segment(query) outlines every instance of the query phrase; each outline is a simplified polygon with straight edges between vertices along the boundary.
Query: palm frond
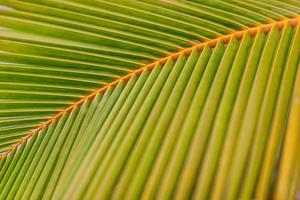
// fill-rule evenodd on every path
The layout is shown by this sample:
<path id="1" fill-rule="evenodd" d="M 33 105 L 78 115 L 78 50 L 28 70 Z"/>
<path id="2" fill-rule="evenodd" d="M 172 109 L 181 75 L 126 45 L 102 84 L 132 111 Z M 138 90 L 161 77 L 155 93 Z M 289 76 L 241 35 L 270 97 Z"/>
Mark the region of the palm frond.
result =
<path id="1" fill-rule="evenodd" d="M 300 163 L 297 154 L 300 129 L 297 122 L 299 113 L 298 98 L 300 47 L 300 34 L 299 21 L 300 5 L 298 1 L 255 0 L 237 1 L 189 1 L 179 0 L 157 1 L 153 0 L 131 1 L 106 0 L 38 1 L 0 0 L 1 43 L 0 50 L 0 150 L 4 152 L 0 161 L 0 197 L 6 199 L 187 199 L 240 199 L 295 198 L 300 177 L 299 170 Z"/>
<path id="2" fill-rule="evenodd" d="M 65 1 L 1 0 L 0 19 L 2 26 L 0 37 L 1 41 L 0 54 L 1 63 L 0 70 L 1 100 L 5 108 L 1 108 L 0 131 L 2 139 L 0 141 L 0 151 L 4 150 L 35 127 L 68 106 L 71 102 L 75 102 L 88 94 L 139 67 L 184 48 L 240 30 L 293 17 L 299 13 L 299 4 L 273 1 L 268 3 L 255 1 L 238 2 L 234 1 L 227 2 L 215 1 L 202 2 L 174 1 L 126 1 L 122 2 L 113 0 L 109 1 Z"/>

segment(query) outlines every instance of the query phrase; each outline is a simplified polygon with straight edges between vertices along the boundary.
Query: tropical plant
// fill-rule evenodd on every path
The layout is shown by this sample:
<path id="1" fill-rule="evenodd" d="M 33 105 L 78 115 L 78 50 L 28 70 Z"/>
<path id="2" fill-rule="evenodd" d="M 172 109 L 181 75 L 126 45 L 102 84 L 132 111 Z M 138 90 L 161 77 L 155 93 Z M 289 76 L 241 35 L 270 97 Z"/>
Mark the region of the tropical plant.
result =
<path id="1" fill-rule="evenodd" d="M 2 153 L 0 163 L 0 199 L 189 199 L 213 199 L 217 200 L 252 199 L 295 199 L 300 181 L 300 102 L 300 28 L 299 24 L 300 2 L 296 0 L 226 0 L 194 1 L 178 0 L 0 0 L 0 149 Z"/>

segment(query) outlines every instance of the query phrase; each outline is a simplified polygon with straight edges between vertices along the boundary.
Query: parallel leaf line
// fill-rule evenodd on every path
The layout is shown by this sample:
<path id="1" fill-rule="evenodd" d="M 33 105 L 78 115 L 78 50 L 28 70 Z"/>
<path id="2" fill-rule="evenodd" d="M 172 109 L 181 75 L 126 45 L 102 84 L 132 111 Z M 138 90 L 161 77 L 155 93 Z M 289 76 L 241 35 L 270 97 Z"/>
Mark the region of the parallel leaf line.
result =
<path id="1" fill-rule="evenodd" d="M 84 103 L 88 99 L 93 99 L 96 95 L 100 93 L 104 93 L 107 89 L 111 88 L 115 88 L 121 81 L 128 81 L 132 77 L 136 75 L 140 75 L 144 70 L 151 70 L 156 67 L 164 64 L 170 59 L 176 60 L 182 54 L 186 55 L 190 55 L 193 49 L 195 49 L 199 51 L 203 50 L 205 46 L 209 46 L 210 48 L 214 48 L 218 42 L 222 42 L 226 45 L 230 40 L 230 39 L 234 37 L 239 41 L 246 33 L 253 37 L 259 30 L 263 30 L 267 34 L 273 26 L 277 26 L 280 30 L 285 24 L 289 24 L 292 26 L 296 26 L 300 21 L 300 15 L 297 15 L 296 17 L 261 25 L 243 30 L 234 32 L 202 43 L 193 46 L 171 54 L 165 57 L 155 60 L 152 63 L 144 65 L 122 77 L 118 78 L 114 81 L 110 83 L 104 85 L 104 86 L 71 105 L 54 116 L 44 123 L 40 125 L 18 141 L 8 148 L 8 150 L 4 152 L 0 155 L 0 160 L 6 157 L 9 153 L 13 151 L 20 145 L 24 143 L 31 137 L 37 134 L 44 128 L 48 126 L 55 120 L 59 119 L 64 113 L 72 111 L 75 107 L 79 106 Z"/>

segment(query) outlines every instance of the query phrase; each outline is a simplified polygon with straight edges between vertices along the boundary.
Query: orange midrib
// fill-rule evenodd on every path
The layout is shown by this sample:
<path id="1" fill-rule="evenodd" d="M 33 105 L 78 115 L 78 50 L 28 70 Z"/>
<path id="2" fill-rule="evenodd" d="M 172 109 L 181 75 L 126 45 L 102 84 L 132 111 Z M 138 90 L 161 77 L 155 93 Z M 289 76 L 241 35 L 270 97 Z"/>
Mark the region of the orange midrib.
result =
<path id="1" fill-rule="evenodd" d="M 228 43 L 232 37 L 234 37 L 239 40 L 247 33 L 251 36 L 253 36 L 259 31 L 257 30 L 262 30 L 267 33 L 272 28 L 270 27 L 276 26 L 280 29 L 286 24 L 288 23 L 294 27 L 300 20 L 300 15 L 297 15 L 296 17 L 257 26 L 243 30 L 232 33 L 213 39 L 203 42 L 175 53 L 173 53 L 165 57 L 156 60 L 152 63 L 140 66 L 138 69 L 132 71 L 126 75 L 119 78 L 112 82 L 105 85 L 87 96 L 76 102 L 72 104 L 68 107 L 54 116 L 44 123 L 38 126 L 38 127 L 27 134 L 18 141 L 8 148 L 8 150 L 4 152 L 0 155 L 0 160 L 6 157 L 10 152 L 14 150 L 20 145 L 24 143 L 31 137 L 50 124 L 55 120 L 59 119 L 65 112 L 69 112 L 76 106 L 81 105 L 84 101 L 88 99 L 92 99 L 99 93 L 103 93 L 109 88 L 113 88 L 117 86 L 119 82 L 123 81 L 127 81 L 134 75 L 138 75 L 142 73 L 146 68 L 151 70 L 158 64 L 162 65 L 166 63 L 168 59 L 177 59 L 181 54 L 188 55 L 192 52 L 192 50 L 196 48 L 200 52 L 206 45 L 212 48 L 215 47 L 218 41 L 222 41 L 224 43 Z"/>

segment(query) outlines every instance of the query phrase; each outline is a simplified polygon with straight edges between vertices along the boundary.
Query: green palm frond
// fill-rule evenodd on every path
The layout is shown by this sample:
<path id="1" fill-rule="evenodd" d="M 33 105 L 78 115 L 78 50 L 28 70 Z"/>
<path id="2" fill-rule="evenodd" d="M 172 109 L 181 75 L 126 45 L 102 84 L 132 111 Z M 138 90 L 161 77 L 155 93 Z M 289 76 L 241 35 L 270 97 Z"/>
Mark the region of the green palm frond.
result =
<path id="1" fill-rule="evenodd" d="M 300 158 L 297 154 L 300 129 L 297 122 L 299 113 L 298 96 L 299 84 L 300 36 L 299 20 L 300 2 L 268 0 L 223 1 L 147 0 L 140 1 L 132 0 L 49 0 L 45 1 L 27 0 L 0 0 L 0 117 L 0 149 L 3 153 L 0 163 L 0 199 L 210 199 L 294 199 L 299 185 Z"/>
<path id="2" fill-rule="evenodd" d="M 0 11 L 0 22 L 3 27 L 0 31 L 1 46 L 0 57 L 1 61 L 0 68 L 1 102 L 5 105 L 1 108 L 0 131 L 1 135 L 0 148 L 3 152 L 10 145 L 14 143 L 28 132 L 57 113 L 62 109 L 105 84 L 109 83 L 135 69 L 156 59 L 190 46 L 243 29 L 293 17 L 300 12 L 299 4 L 273 1 L 267 2 L 250 1 L 240 2 L 234 1 L 230 2 L 212 1 L 204 2 L 172 1 L 89 1 L 83 0 L 67 1 L 1 0 L 3 7 Z"/>

